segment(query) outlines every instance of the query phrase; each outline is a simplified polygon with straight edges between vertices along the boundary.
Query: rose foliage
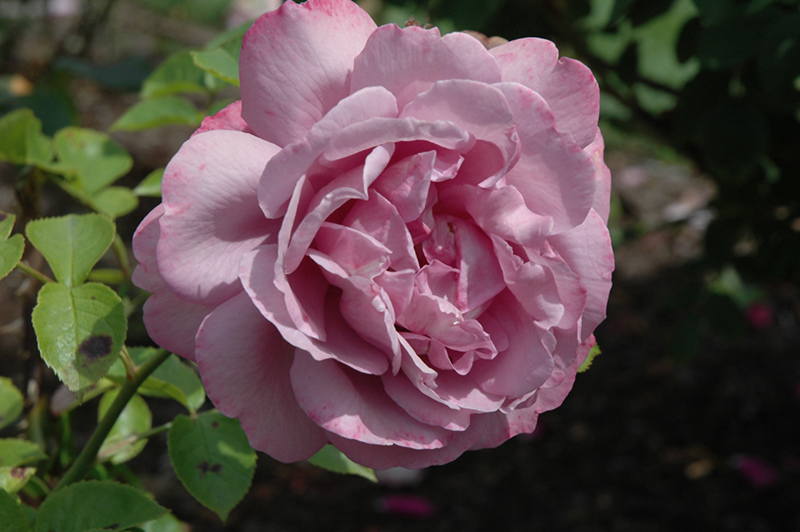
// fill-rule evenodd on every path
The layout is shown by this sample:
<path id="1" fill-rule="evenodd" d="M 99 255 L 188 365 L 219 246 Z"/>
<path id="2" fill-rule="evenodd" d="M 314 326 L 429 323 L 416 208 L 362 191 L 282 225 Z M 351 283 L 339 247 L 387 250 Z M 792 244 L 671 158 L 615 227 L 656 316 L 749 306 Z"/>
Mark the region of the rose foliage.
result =
<path id="1" fill-rule="evenodd" d="M 604 318 L 614 261 L 607 227 L 610 175 L 603 161 L 603 141 L 597 125 L 599 89 L 589 69 L 574 60 L 560 59 L 552 42 L 525 38 L 487 50 L 476 38 L 460 32 L 441 36 L 436 28 L 377 26 L 365 12 L 349 0 L 310 0 L 301 6 L 291 2 L 259 19 L 244 37 L 240 61 L 241 99 L 205 121 L 169 163 L 163 178 L 163 202 L 146 217 L 134 236 L 135 283 L 153 294 L 145 306 L 144 321 L 153 339 L 163 347 L 196 362 L 209 397 L 223 414 L 239 418 L 253 447 L 285 462 L 307 459 L 329 442 L 355 461 L 373 468 L 420 467 L 452 461 L 466 450 L 497 446 L 514 435 L 533 431 L 539 413 L 558 407 L 572 387 L 578 367 L 594 343 L 593 330 Z"/>

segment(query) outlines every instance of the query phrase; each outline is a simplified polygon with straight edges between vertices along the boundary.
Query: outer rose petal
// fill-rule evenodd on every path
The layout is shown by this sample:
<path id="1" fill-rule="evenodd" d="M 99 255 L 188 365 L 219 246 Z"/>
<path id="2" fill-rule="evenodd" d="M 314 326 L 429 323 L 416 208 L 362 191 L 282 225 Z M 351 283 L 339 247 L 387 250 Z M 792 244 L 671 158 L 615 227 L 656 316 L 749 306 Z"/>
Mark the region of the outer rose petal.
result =
<path id="1" fill-rule="evenodd" d="M 607 224 L 609 216 L 611 192 L 611 173 L 604 161 L 604 140 L 601 131 L 597 128 L 596 136 L 593 142 L 586 147 L 584 151 L 591 156 L 596 168 L 596 180 L 597 184 L 596 189 L 595 196 L 592 207 L 600 216 L 605 224 Z"/>
<path id="2" fill-rule="evenodd" d="M 579 62 L 568 58 L 558 59 L 558 50 L 552 42 L 543 39 L 527 38 L 512 41 L 492 49 L 490 53 L 496 57 L 501 69 L 503 81 L 518 82 L 534 90 L 546 100 L 556 119 L 556 127 L 559 132 L 570 134 L 581 147 L 585 147 L 594 140 L 599 114 L 599 90 L 596 80 L 587 67 Z"/>
<path id="3" fill-rule="evenodd" d="M 191 135 L 193 136 L 210 131 L 217 130 L 224 130 L 239 131 L 251 134 L 255 134 L 241 116 L 242 101 L 238 100 L 230 104 L 212 116 L 208 116 L 203 120 L 201 126 Z"/>
<path id="4" fill-rule="evenodd" d="M 328 441 L 324 432 L 308 418 L 300 408 L 291 388 L 289 372 L 293 359 L 294 347 L 285 342 L 277 331 L 256 309 L 246 294 L 242 293 L 216 308 L 203 322 L 197 340 L 197 361 L 206 391 L 217 408 L 225 415 L 239 418 L 252 446 L 281 461 L 291 462 L 308 459 Z"/>
<path id="5" fill-rule="evenodd" d="M 264 14 L 245 35 L 240 56 L 240 76 L 244 118 L 259 136 L 282 147 L 302 139 L 311 128 L 329 110 L 350 93 L 350 76 L 354 59 L 361 51 L 367 39 L 376 27 L 369 15 L 350 0 L 310 0 L 301 5 L 286 1 L 278 10 Z"/>
<path id="6" fill-rule="evenodd" d="M 277 147 L 256 137 L 242 132 L 217 130 L 194 136 L 185 143 L 166 168 L 162 186 L 165 212 L 161 220 L 161 235 L 157 245 L 157 255 L 160 274 L 169 288 L 185 300 L 215 306 L 242 290 L 238 280 L 239 261 L 242 254 L 253 249 L 262 243 L 276 239 L 279 222 L 265 219 L 257 200 L 257 187 L 264 165 L 278 151 Z"/>
<path id="7" fill-rule="evenodd" d="M 356 58 L 351 80 L 351 93 L 368 86 L 382 86 L 388 88 L 397 98 L 400 110 L 418 94 L 426 90 L 437 81 L 451 79 L 466 79 L 489 83 L 501 81 L 499 68 L 495 60 L 477 40 L 465 34 L 452 33 L 440 38 L 438 28 L 427 30 L 413 26 L 402 29 L 395 25 L 385 25 L 377 29 L 368 39 L 361 54 Z"/>
<path id="8" fill-rule="evenodd" d="M 202 321 L 213 308 L 208 306 L 183 301 L 168 289 L 158 273 L 155 250 L 160 234 L 160 220 L 165 208 L 160 205 L 147 215 L 134 234 L 133 247 L 136 258 L 140 261 L 133 273 L 132 280 L 139 287 L 153 294 L 144 305 L 143 319 L 146 329 L 153 340 L 164 349 L 194 361 L 195 337 Z"/>

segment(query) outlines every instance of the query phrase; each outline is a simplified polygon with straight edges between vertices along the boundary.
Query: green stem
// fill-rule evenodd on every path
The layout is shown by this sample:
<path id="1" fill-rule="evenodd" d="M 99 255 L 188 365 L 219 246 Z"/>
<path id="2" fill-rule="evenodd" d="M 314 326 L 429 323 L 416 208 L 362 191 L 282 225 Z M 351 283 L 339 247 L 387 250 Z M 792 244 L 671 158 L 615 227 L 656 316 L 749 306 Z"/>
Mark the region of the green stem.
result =
<path id="1" fill-rule="evenodd" d="M 54 492 L 82 479 L 92 468 L 96 460 L 99 449 L 121 413 L 138 388 L 151 373 L 171 355 L 165 349 L 160 349 L 137 370 L 132 380 L 127 380 L 106 413 L 100 421 L 87 443 L 76 460 L 55 487 Z"/>
<path id="2" fill-rule="evenodd" d="M 127 250 L 123 241 L 119 234 L 116 234 L 112 246 L 113 251 L 116 256 L 121 270 L 125 276 L 126 279 L 130 279 L 131 275 L 130 261 L 129 260 Z"/>
<path id="3" fill-rule="evenodd" d="M 29 266 L 25 262 L 19 261 L 16 265 L 16 267 L 25 273 L 33 277 L 42 283 L 53 283 L 56 281 L 42 273 Z"/>

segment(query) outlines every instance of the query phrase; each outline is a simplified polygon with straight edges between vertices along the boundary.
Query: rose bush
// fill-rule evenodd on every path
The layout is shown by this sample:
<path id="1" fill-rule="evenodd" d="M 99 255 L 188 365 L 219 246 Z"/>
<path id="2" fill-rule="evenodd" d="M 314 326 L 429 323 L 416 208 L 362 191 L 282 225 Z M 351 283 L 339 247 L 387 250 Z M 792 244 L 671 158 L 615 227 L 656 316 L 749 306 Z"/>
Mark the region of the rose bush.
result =
<path id="1" fill-rule="evenodd" d="M 597 125 L 599 89 L 588 68 L 573 60 L 560 59 L 552 42 L 536 39 L 516 40 L 488 50 L 473 36 L 416 27 L 376 26 L 366 13 L 349 0 L 310 0 L 301 6 L 290 2 L 260 18 L 244 37 L 240 63 L 241 100 L 206 120 L 169 163 L 163 178 L 163 203 L 147 216 L 134 236 L 135 283 L 152 294 L 145 307 L 144 322 L 156 343 L 197 363 L 209 397 L 222 413 L 239 419 L 254 447 L 282 461 L 302 461 L 330 442 L 355 461 L 371 467 L 419 467 L 451 461 L 468 449 L 489 448 L 535 428 L 538 414 L 560 405 L 572 386 L 577 368 L 594 342 L 593 330 L 604 318 L 614 261 L 607 226 L 610 177 L 603 160 L 603 141 Z"/>

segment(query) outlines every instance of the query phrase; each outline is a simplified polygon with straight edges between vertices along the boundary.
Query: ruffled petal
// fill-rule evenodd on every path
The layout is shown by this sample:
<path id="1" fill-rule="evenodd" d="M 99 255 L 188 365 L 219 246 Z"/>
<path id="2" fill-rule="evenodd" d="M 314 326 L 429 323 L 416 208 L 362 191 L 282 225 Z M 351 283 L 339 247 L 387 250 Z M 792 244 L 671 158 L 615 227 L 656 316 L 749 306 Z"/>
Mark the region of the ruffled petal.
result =
<path id="1" fill-rule="evenodd" d="M 437 28 L 428 30 L 413 26 L 402 29 L 395 25 L 385 25 L 375 30 L 365 44 L 363 52 L 356 58 L 351 79 L 351 93 L 368 86 L 384 86 L 396 96 L 400 110 L 418 94 L 425 91 L 437 81 L 451 79 L 468 79 L 490 84 L 501 81 L 500 71 L 496 61 L 477 40 L 465 34 L 453 33 L 441 37 Z"/>
<path id="2" fill-rule="evenodd" d="M 552 42 L 535 38 L 527 38 L 512 41 L 491 49 L 490 53 L 497 59 L 501 69 L 503 81 L 507 81 L 520 83 L 532 89 L 544 98 L 555 116 L 556 128 L 559 132 L 571 135 L 581 148 L 585 147 L 594 140 L 599 116 L 599 89 L 596 81 L 590 70 L 580 62 L 567 58 L 558 59 L 558 50 Z"/>
<path id="3" fill-rule="evenodd" d="M 242 290 L 237 277 L 241 255 L 263 243 L 276 240 L 279 222 L 265 219 L 256 199 L 257 185 L 265 164 L 278 150 L 277 146 L 242 132 L 216 130 L 193 137 L 186 142 L 166 168 L 163 180 L 163 196 L 164 214 L 160 221 L 161 234 L 156 250 L 160 275 L 171 290 L 184 300 L 209 305 L 217 305 Z"/>
<path id="4" fill-rule="evenodd" d="M 524 86 L 514 83 L 502 83 L 495 85 L 504 93 L 514 115 L 521 146 L 519 162 L 505 175 L 506 183 L 518 189 L 529 208 L 535 214 L 552 217 L 554 222 L 554 232 L 560 232 L 579 225 L 585 218 L 594 200 L 596 187 L 594 162 L 572 139 L 571 135 L 559 133 L 555 128 L 553 116 L 542 97 Z"/>
<path id="5" fill-rule="evenodd" d="M 274 326 L 259 313 L 246 294 L 242 293 L 217 307 L 204 321 L 197 338 L 197 361 L 206 392 L 219 411 L 227 416 L 239 418 L 252 446 L 283 462 L 293 462 L 309 458 L 328 442 L 325 433 L 307 417 L 298 404 L 291 387 L 290 374 L 295 348 L 284 341 Z"/>
<path id="6" fill-rule="evenodd" d="M 354 59 L 361 51 L 367 39 L 377 27 L 369 15 L 350 0 L 310 0 L 300 5 L 287 1 L 278 10 L 267 13 L 257 20 L 244 37 L 240 58 L 240 78 L 244 118 L 259 136 L 282 147 L 302 139 L 314 125 L 333 107 L 350 93 L 350 77 Z"/>
<path id="7" fill-rule="evenodd" d="M 350 370 L 333 360 L 318 361 L 303 351 L 297 350 L 291 371 L 292 385 L 298 401 L 305 412 L 313 421 L 326 430 L 341 437 L 379 446 L 397 445 L 413 449 L 437 449 L 445 446 L 453 439 L 453 433 L 438 427 L 423 424 L 411 417 L 386 395 L 380 379 Z"/>
<path id="8" fill-rule="evenodd" d="M 255 134 L 241 115 L 242 101 L 238 100 L 230 104 L 215 114 L 204 118 L 200 127 L 191 135 L 193 136 L 210 131 L 217 130 L 227 130 L 244 132 L 250 134 Z"/>

